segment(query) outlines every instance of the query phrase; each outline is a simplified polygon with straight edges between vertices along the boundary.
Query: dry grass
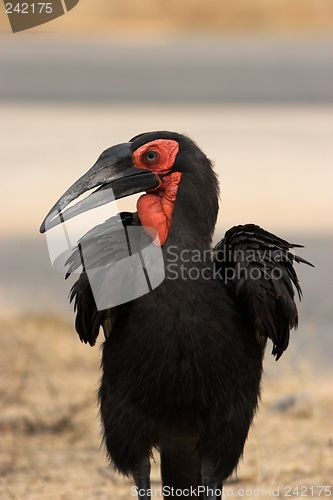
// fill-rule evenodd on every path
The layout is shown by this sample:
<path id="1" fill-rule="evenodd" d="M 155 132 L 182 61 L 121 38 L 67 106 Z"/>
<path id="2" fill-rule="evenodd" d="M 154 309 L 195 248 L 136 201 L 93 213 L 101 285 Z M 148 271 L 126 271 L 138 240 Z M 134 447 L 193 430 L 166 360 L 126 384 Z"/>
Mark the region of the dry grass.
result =
<path id="1" fill-rule="evenodd" d="M 50 317 L 15 317 L 1 321 L 0 370 L 1 411 L 0 416 L 0 499 L 7 500 L 23 498 L 29 500 L 111 499 L 130 498 L 131 481 L 115 475 L 108 467 L 104 452 L 100 447 L 100 429 L 95 398 L 99 377 L 99 351 L 80 344 L 71 325 Z M 329 485 L 332 475 L 332 435 L 331 420 L 333 401 L 329 380 L 312 381 L 311 375 L 303 375 L 301 380 L 290 374 L 278 380 L 265 380 L 262 403 L 245 449 L 245 456 L 237 475 L 226 486 L 236 494 L 238 489 L 248 489 L 247 499 L 263 495 L 254 492 L 255 488 L 263 488 L 264 498 L 269 498 L 269 487 L 279 487 L 282 495 L 285 486 L 306 486 Z M 274 410 L 274 404 L 285 394 L 296 395 L 296 404 L 284 412 Z M 158 487 L 159 474 L 157 462 L 153 471 L 153 487 Z M 316 488 L 314 498 L 319 497 Z M 308 489 L 307 496 L 312 496 Z"/>

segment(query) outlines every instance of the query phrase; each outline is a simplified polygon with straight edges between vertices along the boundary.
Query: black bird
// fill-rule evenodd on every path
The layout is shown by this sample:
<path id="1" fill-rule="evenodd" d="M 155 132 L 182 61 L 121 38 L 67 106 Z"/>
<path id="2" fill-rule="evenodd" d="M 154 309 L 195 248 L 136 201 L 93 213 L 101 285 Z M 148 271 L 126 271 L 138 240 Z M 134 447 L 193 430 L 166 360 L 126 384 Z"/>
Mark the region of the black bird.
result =
<path id="1" fill-rule="evenodd" d="M 116 199 L 144 191 L 137 203 L 137 213 L 121 213 L 121 222 L 114 217 L 95 227 L 83 236 L 67 261 L 69 275 L 82 264 L 83 270 L 70 295 L 76 309 L 76 329 L 82 341 L 94 346 L 101 325 L 106 338 L 103 346 L 102 377 L 99 396 L 105 443 L 113 466 L 122 474 L 133 476 L 140 499 L 150 499 L 150 460 L 154 447 L 161 453 L 161 474 L 165 497 L 215 499 L 220 497 L 223 483 L 237 467 L 258 402 L 264 350 L 268 337 L 273 343 L 273 354 L 277 360 L 288 346 L 290 331 L 298 322 L 293 286 L 301 298 L 301 290 L 292 262 L 307 262 L 294 254 L 293 245 L 253 224 L 232 227 L 215 247 L 211 246 L 218 210 L 218 182 L 211 163 L 194 142 L 181 134 L 164 131 L 140 134 L 128 142 L 105 150 L 92 168 L 68 189 L 51 210 L 41 226 L 43 232 L 80 213 L 103 203 L 98 197 L 112 191 Z M 132 277 L 125 274 L 109 283 L 109 271 L 114 263 L 125 257 L 130 243 L 129 229 L 141 226 L 132 254 L 139 253 L 150 292 L 114 307 L 107 299 L 102 307 L 96 305 L 96 293 L 105 298 L 111 290 L 125 286 Z M 149 265 L 142 259 L 143 249 L 152 244 L 162 250 L 165 278 L 157 287 L 149 284 Z M 95 194 L 64 210 L 75 198 L 96 187 Z"/>

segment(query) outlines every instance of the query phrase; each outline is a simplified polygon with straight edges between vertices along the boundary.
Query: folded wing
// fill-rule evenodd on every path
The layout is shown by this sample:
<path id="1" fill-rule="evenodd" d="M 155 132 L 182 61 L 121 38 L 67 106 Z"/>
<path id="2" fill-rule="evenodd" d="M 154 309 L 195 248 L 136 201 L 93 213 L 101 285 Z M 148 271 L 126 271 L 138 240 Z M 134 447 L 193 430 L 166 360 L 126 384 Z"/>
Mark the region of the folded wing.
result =
<path id="1" fill-rule="evenodd" d="M 301 288 L 293 264 L 301 262 L 313 266 L 311 264 L 295 254 L 292 248 L 301 247 L 301 245 L 292 244 L 253 224 L 232 227 L 215 247 L 213 258 L 220 275 L 249 317 L 253 324 L 258 340 L 272 339 L 273 345 L 272 354 L 278 359 L 288 346 L 291 329 L 298 326 L 298 316 L 296 304 L 294 298 L 296 290 L 300 300 L 302 295 Z"/>

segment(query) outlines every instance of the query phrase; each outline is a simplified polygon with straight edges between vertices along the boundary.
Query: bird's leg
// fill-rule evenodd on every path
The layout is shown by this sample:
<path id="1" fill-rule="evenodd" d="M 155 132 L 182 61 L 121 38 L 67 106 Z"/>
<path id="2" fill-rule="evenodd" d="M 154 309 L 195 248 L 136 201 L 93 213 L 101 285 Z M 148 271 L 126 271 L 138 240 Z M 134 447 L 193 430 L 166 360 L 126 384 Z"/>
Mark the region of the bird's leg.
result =
<path id="1" fill-rule="evenodd" d="M 141 500 L 151 500 L 151 496 L 150 473 L 151 467 L 149 458 L 145 458 L 133 471 L 133 476 L 137 489 L 138 498 Z"/>
<path id="2" fill-rule="evenodd" d="M 212 469 L 211 464 L 207 461 L 203 459 L 201 471 L 204 490 L 203 496 L 204 500 L 216 500 L 221 499 L 222 491 L 222 482 L 214 477 L 212 473 Z"/>
<path id="3" fill-rule="evenodd" d="M 204 500 L 217 500 L 221 498 L 222 489 L 222 485 L 217 481 L 216 480 L 204 479 L 203 482 L 204 490 Z"/>

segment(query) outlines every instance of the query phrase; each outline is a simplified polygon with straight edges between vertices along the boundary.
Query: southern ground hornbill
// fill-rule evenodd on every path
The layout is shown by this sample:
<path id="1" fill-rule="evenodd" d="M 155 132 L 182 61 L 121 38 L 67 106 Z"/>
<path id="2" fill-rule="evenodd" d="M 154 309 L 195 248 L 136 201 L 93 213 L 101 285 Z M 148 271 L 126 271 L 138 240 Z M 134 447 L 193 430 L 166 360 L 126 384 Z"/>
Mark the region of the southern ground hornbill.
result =
<path id="1" fill-rule="evenodd" d="M 106 338 L 103 347 L 102 367 L 103 371 L 99 396 L 105 443 L 112 463 L 117 470 L 134 478 L 140 498 L 150 499 L 150 460 L 154 447 L 161 453 L 161 473 L 165 496 L 181 498 L 218 499 L 223 482 L 237 467 L 258 402 L 264 350 L 268 337 L 273 343 L 273 354 L 277 360 L 288 346 L 290 329 L 297 326 L 298 320 L 293 288 L 302 294 L 292 262 L 307 262 L 294 254 L 293 245 L 253 224 L 232 227 L 215 247 L 211 247 L 218 210 L 218 182 L 210 161 L 190 139 L 180 134 L 164 131 L 140 134 L 127 143 L 111 147 L 102 153 L 93 167 L 67 190 L 54 206 L 41 226 L 41 233 L 94 206 L 84 200 L 71 207 L 70 203 L 88 190 L 102 192 L 111 188 L 116 199 L 144 191 L 137 203 L 137 213 L 121 213 L 121 232 L 112 217 L 83 236 L 67 261 L 69 275 L 83 263 L 83 269 L 71 292 L 76 312 L 76 328 L 82 342 L 94 345 L 101 325 Z M 140 226 L 143 246 L 152 244 L 162 249 L 165 277 L 161 284 L 144 295 L 114 307 L 97 308 L 87 267 L 92 269 L 102 262 L 106 281 L 109 267 L 122 256 L 121 234 L 130 226 Z M 98 286 L 107 294 L 108 286 L 99 278 Z M 84 258 L 80 248 L 84 246 L 88 249 Z M 110 288 L 121 286 L 115 279 Z"/>

